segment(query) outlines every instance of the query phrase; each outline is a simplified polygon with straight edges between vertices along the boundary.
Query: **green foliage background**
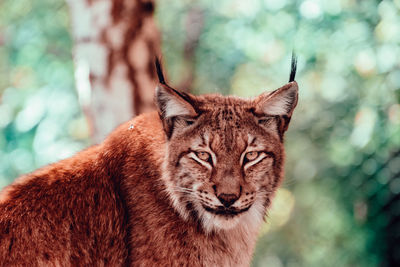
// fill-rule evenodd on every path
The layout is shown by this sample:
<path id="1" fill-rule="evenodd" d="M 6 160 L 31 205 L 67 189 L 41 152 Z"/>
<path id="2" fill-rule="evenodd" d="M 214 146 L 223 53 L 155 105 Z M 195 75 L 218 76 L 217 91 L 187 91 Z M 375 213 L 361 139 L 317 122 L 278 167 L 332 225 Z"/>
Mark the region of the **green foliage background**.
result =
<path id="1" fill-rule="evenodd" d="M 252 266 L 389 266 L 397 256 L 392 253 L 390 241 L 399 239 L 399 231 L 390 231 L 393 219 L 399 216 L 400 206 L 393 202 L 400 192 L 400 46 L 400 0 L 387 1 L 323 0 L 287 1 L 261 0 L 204 0 L 196 1 L 170 0 L 157 2 L 157 19 L 163 35 L 163 55 L 171 84 L 179 84 L 187 70 L 183 56 L 186 35 L 185 26 L 188 14 L 194 9 L 200 10 L 204 16 L 204 23 L 195 55 L 195 71 L 194 92 L 232 94 L 240 96 L 254 96 L 266 90 L 273 90 L 285 84 L 288 80 L 291 50 L 295 49 L 299 57 L 297 80 L 300 87 L 300 100 L 286 138 L 287 159 L 286 168 L 286 180 L 262 229 Z M 69 156 L 90 144 L 87 122 L 80 108 L 75 90 L 68 8 L 62 0 L 2 0 L 0 7 L 0 188 L 11 182 L 17 176 L 49 163 Z"/>

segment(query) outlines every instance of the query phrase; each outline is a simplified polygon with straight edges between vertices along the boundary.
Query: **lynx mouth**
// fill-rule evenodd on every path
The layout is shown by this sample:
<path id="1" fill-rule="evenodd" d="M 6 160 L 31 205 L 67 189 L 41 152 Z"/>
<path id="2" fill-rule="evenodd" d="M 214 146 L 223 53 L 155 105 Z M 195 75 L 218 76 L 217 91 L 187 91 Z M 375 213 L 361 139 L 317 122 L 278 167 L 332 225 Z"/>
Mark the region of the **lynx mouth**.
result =
<path id="1" fill-rule="evenodd" d="M 219 215 L 227 217 L 233 217 L 249 210 L 250 206 L 240 210 L 232 208 L 226 208 L 222 206 L 220 206 L 215 209 L 210 207 L 203 204 L 204 205 L 202 205 L 205 210 L 216 215 Z"/>

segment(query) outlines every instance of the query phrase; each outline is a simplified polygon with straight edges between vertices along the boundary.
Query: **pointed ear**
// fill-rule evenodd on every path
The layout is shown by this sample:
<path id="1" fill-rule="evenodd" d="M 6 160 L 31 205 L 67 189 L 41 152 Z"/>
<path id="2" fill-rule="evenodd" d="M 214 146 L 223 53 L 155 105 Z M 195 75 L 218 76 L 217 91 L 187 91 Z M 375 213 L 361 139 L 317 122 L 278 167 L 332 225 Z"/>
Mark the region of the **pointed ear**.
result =
<path id="1" fill-rule="evenodd" d="M 293 81 L 278 89 L 272 92 L 262 94 L 255 99 L 256 104 L 255 111 L 256 114 L 267 116 L 285 116 L 290 118 L 297 104 L 298 98 L 298 87 L 297 82 Z"/>
<path id="2" fill-rule="evenodd" d="M 298 87 L 297 82 L 293 81 L 278 89 L 274 91 L 269 93 L 265 93 L 259 96 L 255 100 L 255 106 L 254 113 L 257 119 L 260 126 L 268 130 L 275 129 L 277 130 L 281 141 L 283 141 L 283 136 L 288 128 L 293 111 L 297 104 L 298 98 Z"/>
<path id="3" fill-rule="evenodd" d="M 193 105 L 191 97 L 172 88 L 165 84 L 159 84 L 156 88 L 155 97 L 155 101 L 160 117 L 163 122 L 164 128 L 169 138 L 172 134 L 172 131 L 175 125 L 179 122 L 179 126 L 187 126 L 193 123 L 195 117 L 198 115 Z"/>

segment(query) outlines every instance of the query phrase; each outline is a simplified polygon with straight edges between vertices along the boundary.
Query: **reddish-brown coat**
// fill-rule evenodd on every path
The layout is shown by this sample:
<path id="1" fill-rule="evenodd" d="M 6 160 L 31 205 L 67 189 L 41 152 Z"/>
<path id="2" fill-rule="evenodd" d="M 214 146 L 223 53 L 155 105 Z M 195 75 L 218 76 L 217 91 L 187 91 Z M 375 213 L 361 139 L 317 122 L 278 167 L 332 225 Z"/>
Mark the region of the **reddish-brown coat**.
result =
<path id="1" fill-rule="evenodd" d="M 130 266 L 201 266 L 204 259 L 203 249 L 210 249 L 224 254 L 229 248 L 222 237 L 215 234 L 205 235 L 199 224 L 192 220 L 185 223 L 172 208 L 159 178 L 165 138 L 157 112 L 140 116 L 120 126 L 100 145 L 92 147 L 70 158 L 50 165 L 20 178 L 13 184 L 3 190 L 0 195 L 0 266 L 42 265 L 59 266 Z"/>
<path id="2" fill-rule="evenodd" d="M 291 83 L 273 93 L 261 96 L 255 100 L 246 101 L 241 99 L 218 96 L 197 97 L 197 109 L 209 110 L 209 116 L 198 117 L 198 133 L 206 130 L 215 135 L 210 148 L 217 151 L 221 157 L 210 178 L 205 178 L 206 168 L 188 163 L 188 158 L 173 154 L 188 147 L 195 133 L 177 121 L 176 133 L 168 136 L 166 132 L 167 117 L 162 124 L 160 119 L 175 112 L 191 113 L 190 106 L 171 91 L 162 92 L 157 100 L 161 106 L 167 102 L 166 109 L 142 115 L 119 126 L 102 144 L 89 148 L 68 159 L 55 163 L 19 178 L 12 184 L 0 192 L 0 266 L 241 266 L 249 265 L 257 236 L 258 228 L 272 196 L 283 177 L 284 152 L 282 138 L 297 100 L 297 83 Z M 192 178 L 197 175 L 197 182 L 202 181 L 197 194 L 197 200 L 202 198 L 208 206 L 217 201 L 210 198 L 212 183 L 225 194 L 239 183 L 231 183 L 239 178 L 242 188 L 242 208 L 249 202 L 254 203 L 237 225 L 230 223 L 229 217 L 205 216 L 204 209 L 190 207 L 194 202 L 174 202 L 179 194 L 173 195 L 174 184 L 179 177 L 177 171 L 181 171 L 188 187 L 182 189 L 194 192 Z M 246 179 L 237 173 L 227 173 L 232 178 L 225 182 L 224 171 L 229 166 L 236 169 L 239 162 L 231 162 L 232 156 L 238 157 L 243 149 L 245 140 L 251 140 L 248 133 L 257 135 L 264 148 L 271 152 L 270 156 L 265 155 L 258 166 L 250 167 L 246 172 Z M 265 121 L 257 112 L 286 114 L 287 120 L 282 122 L 282 116 Z M 240 136 L 234 138 L 234 132 L 240 132 Z M 174 157 L 178 159 L 178 165 L 173 162 Z M 210 192 L 208 196 L 204 196 L 206 189 Z M 185 171 L 194 171 L 189 176 Z M 251 196 L 255 193 L 256 202 Z"/>

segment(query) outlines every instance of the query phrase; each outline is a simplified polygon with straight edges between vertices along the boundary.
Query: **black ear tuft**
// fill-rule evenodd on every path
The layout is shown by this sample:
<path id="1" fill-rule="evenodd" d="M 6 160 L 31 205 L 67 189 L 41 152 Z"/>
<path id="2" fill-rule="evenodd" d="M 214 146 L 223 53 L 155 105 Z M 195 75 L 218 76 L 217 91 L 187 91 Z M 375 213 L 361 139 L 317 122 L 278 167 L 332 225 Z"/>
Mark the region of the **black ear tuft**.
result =
<path id="1" fill-rule="evenodd" d="M 296 72 L 297 68 L 297 57 L 294 51 L 292 51 L 291 68 L 290 76 L 289 81 L 289 82 L 293 82 L 295 79 Z"/>
<path id="2" fill-rule="evenodd" d="M 164 84 L 166 84 L 163 73 L 161 65 L 159 60 L 157 56 L 155 59 L 155 64 L 158 77 L 159 81 L 159 83 Z"/>

